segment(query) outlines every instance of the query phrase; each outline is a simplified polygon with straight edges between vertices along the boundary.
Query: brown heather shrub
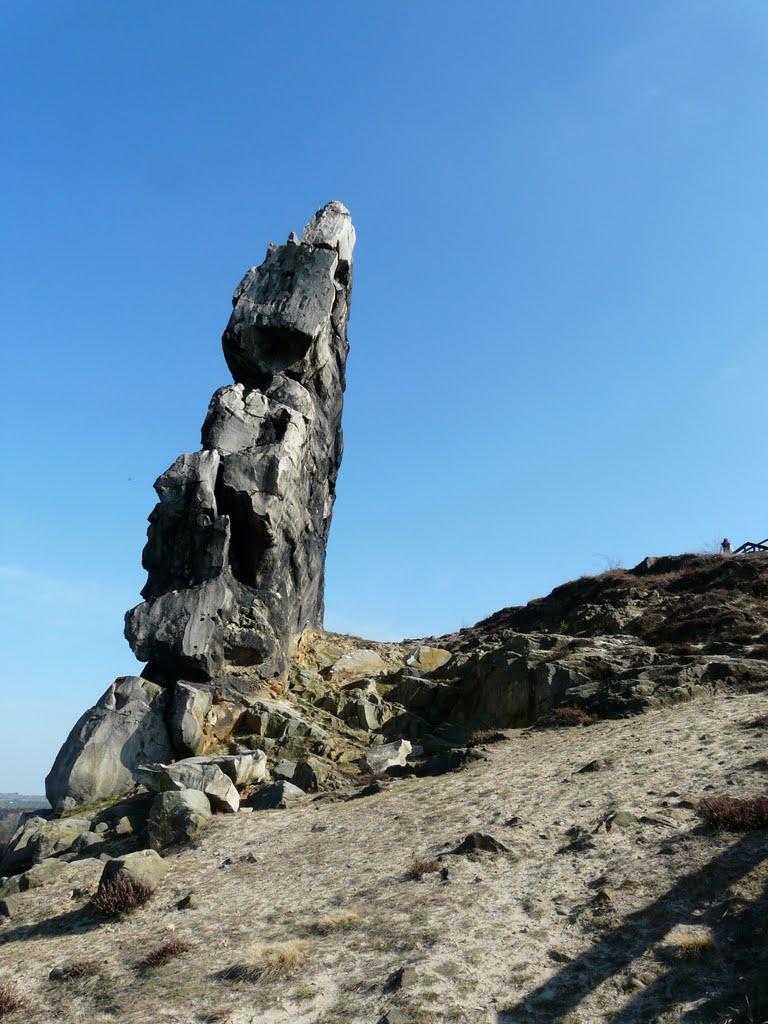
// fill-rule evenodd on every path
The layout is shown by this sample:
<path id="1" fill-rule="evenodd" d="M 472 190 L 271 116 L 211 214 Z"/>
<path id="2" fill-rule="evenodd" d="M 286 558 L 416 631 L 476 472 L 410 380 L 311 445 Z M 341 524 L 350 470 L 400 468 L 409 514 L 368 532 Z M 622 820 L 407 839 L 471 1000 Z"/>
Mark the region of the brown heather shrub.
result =
<path id="1" fill-rule="evenodd" d="M 191 950 L 192 946 L 189 942 L 178 937 L 173 937 L 162 944 L 150 952 L 141 962 L 140 966 L 145 969 L 148 969 L 160 966 L 181 955 Z"/>
<path id="2" fill-rule="evenodd" d="M 502 741 L 507 738 L 505 734 L 496 730 L 488 729 L 483 730 L 481 729 L 473 732 L 469 737 L 466 744 L 469 747 L 487 744 L 491 744 Z"/>
<path id="3" fill-rule="evenodd" d="M 768 798 L 739 799 L 726 796 L 721 796 L 703 800 L 698 807 L 698 812 L 706 824 L 713 829 L 724 831 L 744 832 L 757 830 L 768 827 Z"/>
<path id="4" fill-rule="evenodd" d="M 548 716 L 540 721 L 539 725 L 543 727 L 566 727 L 585 726 L 593 724 L 599 721 L 597 717 L 588 713 L 581 708 L 570 706 L 564 706 L 553 709 Z"/>
<path id="5" fill-rule="evenodd" d="M 100 886 L 95 895 L 91 897 L 89 904 L 90 908 L 102 917 L 111 918 L 118 917 L 131 912 L 146 903 L 152 897 L 154 890 L 150 885 L 125 875 L 119 875 Z"/>
<path id="6" fill-rule="evenodd" d="M 233 980 L 256 981 L 275 981 L 294 975 L 304 964 L 307 958 L 307 943 L 295 940 L 281 943 L 259 943 L 249 948 L 245 953 L 242 960 L 222 972 L 222 977 Z"/>
<path id="7" fill-rule="evenodd" d="M 429 873 L 438 872 L 441 866 L 439 861 L 434 858 L 430 858 L 414 856 L 405 873 L 407 879 L 412 880 L 421 880 L 424 875 Z"/>
<path id="8" fill-rule="evenodd" d="M 25 1009 L 27 1005 L 25 998 L 21 995 L 15 982 L 9 979 L 0 979 L 0 1017 L 8 1016 L 19 1010 Z"/>
<path id="9" fill-rule="evenodd" d="M 58 968 L 55 968 L 50 972 L 49 979 L 53 981 L 65 981 L 76 980 L 87 977 L 92 977 L 101 973 L 101 966 L 100 962 L 94 959 L 83 959 L 70 961 Z"/>

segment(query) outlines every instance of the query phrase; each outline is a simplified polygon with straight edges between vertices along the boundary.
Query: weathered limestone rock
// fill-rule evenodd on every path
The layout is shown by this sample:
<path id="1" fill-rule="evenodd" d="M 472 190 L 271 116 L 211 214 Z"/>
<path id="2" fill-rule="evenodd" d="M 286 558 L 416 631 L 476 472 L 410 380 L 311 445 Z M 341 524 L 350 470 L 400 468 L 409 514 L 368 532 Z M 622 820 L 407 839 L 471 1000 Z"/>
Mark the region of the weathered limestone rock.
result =
<path id="1" fill-rule="evenodd" d="M 341 417 L 347 344 L 346 329 L 351 290 L 351 257 L 355 233 L 346 207 L 334 201 L 316 213 L 299 241 L 294 234 L 285 245 L 270 246 L 263 265 L 250 269 L 235 292 L 232 315 L 223 337 L 225 358 L 236 381 L 214 393 L 202 431 L 202 451 L 180 457 L 155 485 L 160 500 L 152 513 L 143 562 L 148 574 L 143 603 L 126 615 L 126 635 L 138 658 L 150 662 L 150 676 L 171 681 L 190 673 L 193 678 L 213 679 L 226 663 L 254 666 L 263 679 L 285 676 L 293 641 L 305 626 L 320 627 L 323 618 L 325 553 L 342 450 Z M 201 751 L 190 694 L 171 724 L 184 752 Z"/>
<path id="2" fill-rule="evenodd" d="M 211 809 L 209 799 L 203 792 L 195 790 L 161 792 L 156 796 L 151 808 L 148 825 L 150 847 L 156 851 L 175 843 L 188 841 L 194 838 L 211 817 Z"/>
<path id="3" fill-rule="evenodd" d="M 152 791 L 160 793 L 168 791 L 197 790 L 203 792 L 217 810 L 236 812 L 239 808 L 239 796 L 233 782 L 218 766 L 203 759 L 184 759 L 173 764 L 165 765 L 161 764 L 145 765 L 138 767 L 135 773 L 136 779 Z"/>
<path id="4" fill-rule="evenodd" d="M 141 677 L 122 677 L 114 682 L 96 704 L 80 718 L 62 747 L 46 780 L 46 796 L 56 811 L 60 811 L 76 805 L 123 793 L 133 785 L 133 771 L 139 764 L 149 761 L 166 761 L 172 758 L 173 750 L 165 721 L 167 691 L 162 687 Z"/>

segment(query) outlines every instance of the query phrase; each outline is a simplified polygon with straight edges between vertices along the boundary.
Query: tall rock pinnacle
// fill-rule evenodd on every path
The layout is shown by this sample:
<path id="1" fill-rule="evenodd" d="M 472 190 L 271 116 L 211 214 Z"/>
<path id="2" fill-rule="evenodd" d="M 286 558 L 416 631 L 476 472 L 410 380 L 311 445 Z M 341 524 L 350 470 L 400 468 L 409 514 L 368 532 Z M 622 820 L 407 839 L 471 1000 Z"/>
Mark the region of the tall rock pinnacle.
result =
<path id="1" fill-rule="evenodd" d="M 147 674 L 161 682 L 214 678 L 227 664 L 253 666 L 264 679 L 283 675 L 294 637 L 306 626 L 323 625 L 325 553 L 343 447 L 341 429 L 354 232 L 348 209 L 335 200 L 318 211 L 298 238 L 293 234 L 285 245 L 271 245 L 263 264 L 248 271 L 234 293 L 232 314 L 223 336 L 224 355 L 235 381 L 214 393 L 202 431 L 202 451 L 180 457 L 154 484 L 160 499 L 151 515 L 143 562 L 148 573 L 143 602 L 126 615 L 126 636 L 138 658 L 149 663 Z"/>
<path id="2" fill-rule="evenodd" d="M 232 314 L 223 336 L 224 355 L 235 380 L 214 393 L 203 425 L 201 451 L 180 456 L 154 485 L 160 499 L 151 514 L 143 562 L 148 574 L 142 603 L 127 613 L 125 634 L 138 658 L 149 663 L 141 677 L 120 677 L 72 728 L 46 780 L 46 795 L 57 811 L 124 792 L 134 786 L 138 766 L 199 753 L 216 734 L 222 700 L 229 699 L 230 730 L 245 705 L 237 703 L 261 682 L 285 679 L 295 639 L 305 627 L 323 625 L 325 554 L 342 451 L 341 416 L 345 376 L 354 233 L 348 209 L 335 200 L 317 212 L 298 239 L 293 233 L 285 245 L 270 245 L 264 263 L 248 271 L 234 293 Z"/>

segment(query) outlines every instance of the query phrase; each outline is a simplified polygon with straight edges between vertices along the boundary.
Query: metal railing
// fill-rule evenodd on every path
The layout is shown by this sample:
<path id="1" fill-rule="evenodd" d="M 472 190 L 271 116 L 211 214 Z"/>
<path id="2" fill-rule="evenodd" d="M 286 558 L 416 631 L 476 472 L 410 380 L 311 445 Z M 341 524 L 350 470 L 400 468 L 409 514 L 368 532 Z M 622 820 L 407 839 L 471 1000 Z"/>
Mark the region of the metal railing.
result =
<path id="1" fill-rule="evenodd" d="M 734 550 L 733 554 L 768 551 L 768 538 L 766 538 L 759 542 L 753 542 L 749 541 L 744 543 Z"/>

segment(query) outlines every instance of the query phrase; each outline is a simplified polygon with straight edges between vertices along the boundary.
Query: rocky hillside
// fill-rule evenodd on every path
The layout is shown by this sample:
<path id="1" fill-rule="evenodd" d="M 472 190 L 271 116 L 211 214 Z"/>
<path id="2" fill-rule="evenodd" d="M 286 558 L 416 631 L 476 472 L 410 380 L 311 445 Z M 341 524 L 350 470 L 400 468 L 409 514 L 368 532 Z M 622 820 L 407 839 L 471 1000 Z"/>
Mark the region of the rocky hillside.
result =
<path id="1" fill-rule="evenodd" d="M 360 779 L 353 789 L 303 796 L 284 809 L 254 810 L 251 800 L 236 814 L 217 814 L 193 840 L 163 850 L 165 870 L 149 900 L 129 914 L 105 919 L 88 900 L 98 891 L 104 864 L 91 855 L 68 863 L 45 860 L 0 927 L 0 1000 L 4 981 L 21 1006 L 11 1020 L 105 1024 L 224 1022 L 235 1024 L 442 1024 L 449 1021 L 483 1024 L 628 1022 L 765 1022 L 768 830 L 733 833 L 708 828 L 699 812 L 706 797 L 752 798 L 766 792 L 766 696 L 723 693 L 635 716 L 579 726 L 510 730 L 498 742 L 473 747 L 479 758 L 457 771 L 430 777 Z M 95 827 L 132 815 L 124 805 L 94 815 Z"/>

